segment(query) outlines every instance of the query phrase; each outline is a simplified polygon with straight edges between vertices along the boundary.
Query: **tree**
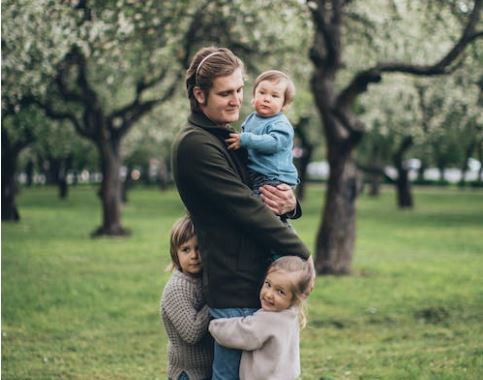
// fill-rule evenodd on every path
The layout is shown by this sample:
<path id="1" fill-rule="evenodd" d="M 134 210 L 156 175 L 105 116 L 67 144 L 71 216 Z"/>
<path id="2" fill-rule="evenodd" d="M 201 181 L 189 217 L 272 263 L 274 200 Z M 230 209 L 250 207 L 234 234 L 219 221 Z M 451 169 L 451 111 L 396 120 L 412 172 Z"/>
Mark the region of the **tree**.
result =
<path id="1" fill-rule="evenodd" d="M 2 126 L 1 130 L 2 140 L 2 207 L 1 217 L 3 221 L 20 221 L 20 215 L 16 203 L 17 185 L 15 177 L 18 160 L 20 152 L 35 141 L 35 130 L 32 126 L 39 127 L 44 121 L 36 109 L 26 108 L 23 113 L 17 114 L 13 108 L 5 107 L 2 111 Z"/>
<path id="2" fill-rule="evenodd" d="M 83 0 L 65 1 L 41 0 L 37 2 L 8 0 L 3 3 L 2 45 L 6 45 L 2 83 L 12 101 L 37 104 L 50 118 L 69 121 L 79 134 L 93 143 L 98 149 L 103 177 L 100 192 L 102 207 L 102 224 L 93 235 L 124 235 L 126 231 L 121 224 L 121 182 L 119 176 L 121 164 L 121 144 L 124 138 L 140 120 L 156 107 L 171 98 L 182 85 L 183 74 L 195 50 L 202 45 L 213 43 L 229 47 L 246 59 L 249 68 L 255 67 L 255 57 L 271 58 L 274 52 L 283 52 L 283 45 L 274 43 L 284 28 L 280 23 L 264 23 L 274 18 L 272 2 L 267 1 L 260 4 L 232 2 L 226 0 L 169 2 L 119 0 L 115 1 Z M 289 19 L 289 13 L 281 19 Z M 52 22 L 46 23 L 46 16 Z"/>
<path id="3" fill-rule="evenodd" d="M 444 75 L 451 71 L 467 45 L 483 34 L 475 30 L 479 20 L 482 0 L 475 0 L 471 9 L 464 3 L 459 4 L 450 2 L 448 6 L 455 6 L 452 10 L 466 17 L 466 23 L 463 28 L 461 35 L 449 50 L 433 64 L 399 62 L 377 63 L 368 68 L 359 68 L 347 85 L 342 87 L 338 80 L 345 67 L 342 57 L 345 42 L 344 37 L 356 31 L 352 27 L 357 19 L 357 3 L 345 0 L 319 0 L 308 2 L 314 25 L 314 40 L 310 55 L 314 68 L 314 72 L 311 83 L 316 105 L 319 111 L 328 147 L 328 159 L 330 167 L 330 175 L 322 223 L 316 236 L 316 268 L 318 273 L 346 274 L 350 272 L 355 240 L 356 204 L 358 189 L 358 174 L 352 155 L 355 148 L 360 142 L 365 132 L 363 124 L 354 112 L 358 97 L 367 91 L 369 84 L 380 83 L 383 75 L 389 73 L 402 73 L 419 76 L 429 76 Z M 397 11 L 398 3 L 394 2 L 392 5 Z M 423 62 L 433 57 L 425 56 Z M 429 6 L 428 11 L 437 11 Z"/>

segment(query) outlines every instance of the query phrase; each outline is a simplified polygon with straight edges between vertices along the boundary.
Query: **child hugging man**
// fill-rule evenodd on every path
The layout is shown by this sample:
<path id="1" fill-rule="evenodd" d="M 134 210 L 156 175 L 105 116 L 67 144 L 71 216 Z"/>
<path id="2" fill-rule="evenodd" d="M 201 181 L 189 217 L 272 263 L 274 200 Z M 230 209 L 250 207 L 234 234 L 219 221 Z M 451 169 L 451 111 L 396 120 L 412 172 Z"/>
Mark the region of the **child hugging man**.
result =
<path id="1" fill-rule="evenodd" d="M 252 105 L 256 110 L 246 118 L 241 127 L 242 133 L 232 133 L 226 141 L 229 149 L 238 149 L 244 146 L 248 151 L 248 164 L 250 179 L 254 193 L 258 195 L 260 186 L 268 184 L 274 186 L 284 183 L 294 187 L 298 182 L 298 175 L 292 159 L 293 138 L 294 130 L 288 119 L 283 113 L 293 100 L 295 90 L 293 82 L 285 73 L 277 70 L 270 70 L 264 72 L 257 77 L 254 84 Z"/>
<path id="2" fill-rule="evenodd" d="M 210 319 L 208 308 L 202 294 L 201 274 L 202 268 L 197 236 L 190 216 L 185 216 L 174 223 L 171 231 L 170 242 L 171 269 L 173 273 L 164 289 L 161 301 L 160 312 L 164 327 L 169 340 L 168 351 L 168 375 L 170 380 L 203 380 L 211 378 L 211 369 L 213 358 L 213 341 L 208 331 L 208 326 Z"/>

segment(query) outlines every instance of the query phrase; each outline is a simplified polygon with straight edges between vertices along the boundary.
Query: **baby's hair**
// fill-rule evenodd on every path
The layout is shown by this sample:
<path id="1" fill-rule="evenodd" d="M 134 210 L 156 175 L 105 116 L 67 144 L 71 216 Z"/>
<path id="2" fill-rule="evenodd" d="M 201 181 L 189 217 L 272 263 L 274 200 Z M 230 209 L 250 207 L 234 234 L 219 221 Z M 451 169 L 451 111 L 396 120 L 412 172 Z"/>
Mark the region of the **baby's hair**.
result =
<path id="1" fill-rule="evenodd" d="M 311 259 L 307 260 L 304 260 L 297 256 L 284 256 L 279 258 L 272 263 L 268 269 L 267 274 L 277 271 L 283 271 L 290 275 L 291 279 L 292 288 L 291 290 L 294 296 L 292 301 L 292 305 L 296 304 L 300 305 L 299 320 L 301 329 L 305 327 L 307 320 L 305 310 L 305 301 L 310 293 L 316 276 L 314 267 Z"/>
<path id="2" fill-rule="evenodd" d="M 244 74 L 244 66 L 242 61 L 230 50 L 226 48 L 208 47 L 200 49 L 194 56 L 189 67 L 186 72 L 185 83 L 188 97 L 190 101 L 190 106 L 192 111 L 199 111 L 199 105 L 194 95 L 194 88 L 197 86 L 202 90 L 207 100 L 209 91 L 213 85 L 213 81 L 218 77 L 231 75 L 236 69 L 240 68 Z"/>
<path id="3" fill-rule="evenodd" d="M 254 84 L 253 91 L 253 95 L 255 95 L 255 91 L 259 84 L 263 81 L 268 81 L 276 83 L 283 81 L 286 83 L 286 87 L 284 95 L 284 102 L 283 106 L 286 106 L 292 103 L 293 99 L 295 95 L 295 87 L 292 81 L 288 75 L 280 71 L 276 70 L 268 70 L 259 75 L 256 79 Z"/>
<path id="4" fill-rule="evenodd" d="M 181 266 L 179 260 L 177 251 L 180 246 L 190 240 L 196 233 L 191 219 L 189 215 L 185 215 L 174 223 L 171 230 L 170 237 L 170 249 L 171 263 L 168 269 L 171 271 L 177 270 L 175 269 L 181 270 Z"/>

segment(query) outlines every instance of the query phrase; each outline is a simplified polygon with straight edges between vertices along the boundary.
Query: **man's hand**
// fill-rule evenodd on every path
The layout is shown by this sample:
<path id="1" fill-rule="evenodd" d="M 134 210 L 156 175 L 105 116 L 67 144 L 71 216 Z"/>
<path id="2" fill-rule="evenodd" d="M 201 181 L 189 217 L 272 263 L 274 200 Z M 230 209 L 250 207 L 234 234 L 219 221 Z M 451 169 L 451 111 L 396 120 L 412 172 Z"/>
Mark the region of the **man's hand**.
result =
<path id="1" fill-rule="evenodd" d="M 236 150 L 240 148 L 240 134 L 238 133 L 230 133 L 230 137 L 224 141 L 228 144 L 228 149 L 232 150 Z"/>
<path id="2" fill-rule="evenodd" d="M 295 196 L 292 189 L 289 185 L 285 184 L 280 184 L 275 187 L 270 185 L 265 185 L 260 187 L 261 197 L 262 200 L 268 208 L 270 208 L 275 214 L 279 215 L 283 215 L 294 210 L 297 204 Z"/>

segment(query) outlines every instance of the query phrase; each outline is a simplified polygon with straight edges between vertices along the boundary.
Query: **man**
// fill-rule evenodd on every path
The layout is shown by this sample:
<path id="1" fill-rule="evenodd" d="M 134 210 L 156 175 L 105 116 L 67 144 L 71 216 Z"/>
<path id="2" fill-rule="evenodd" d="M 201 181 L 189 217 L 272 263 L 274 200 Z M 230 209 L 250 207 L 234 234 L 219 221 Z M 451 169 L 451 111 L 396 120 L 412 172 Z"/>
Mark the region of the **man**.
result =
<path id="1" fill-rule="evenodd" d="M 261 189 L 262 201 L 253 195 L 248 185 L 245 150 L 229 151 L 225 141 L 234 130 L 228 125 L 238 120 L 243 97 L 243 62 L 228 49 L 210 47 L 199 50 L 194 56 L 186 76 L 186 85 L 192 111 L 186 127 L 180 131 L 174 143 L 172 155 L 174 176 L 181 199 L 190 213 L 197 232 L 203 267 L 203 286 L 210 312 L 214 318 L 236 317 L 250 315 L 260 307 L 258 293 L 268 265 L 271 251 L 281 255 L 296 255 L 305 259 L 309 257 L 308 249 L 291 229 L 281 222 L 277 216 L 289 212 L 288 217 L 296 217 L 300 215 L 295 198 L 289 186 L 281 185 L 277 188 L 268 186 Z M 238 378 L 241 351 L 228 349 L 215 344 L 215 356 L 213 366 L 213 379 L 229 380 Z"/>

